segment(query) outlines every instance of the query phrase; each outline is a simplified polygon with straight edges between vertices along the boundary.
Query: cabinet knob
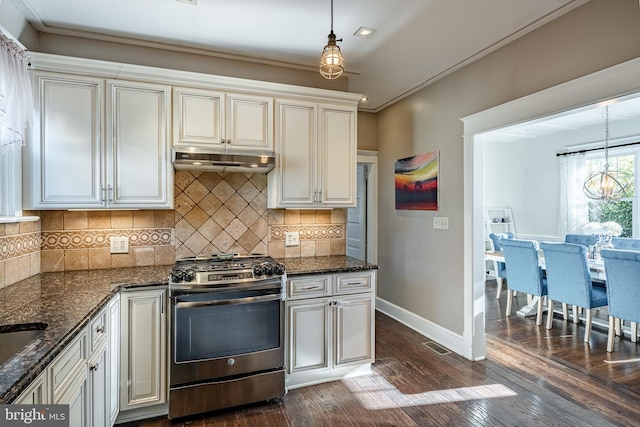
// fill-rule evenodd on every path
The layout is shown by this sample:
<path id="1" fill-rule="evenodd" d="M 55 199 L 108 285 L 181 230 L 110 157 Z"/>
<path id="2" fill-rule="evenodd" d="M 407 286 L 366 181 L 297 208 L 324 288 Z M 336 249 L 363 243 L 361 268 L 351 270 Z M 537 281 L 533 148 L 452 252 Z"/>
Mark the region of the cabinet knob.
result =
<path id="1" fill-rule="evenodd" d="M 92 371 L 96 371 L 98 368 L 99 364 L 97 363 L 90 365 L 90 370 Z"/>
<path id="2" fill-rule="evenodd" d="M 97 333 L 104 333 L 105 330 L 104 325 L 101 325 L 97 327 L 96 330 Z"/>

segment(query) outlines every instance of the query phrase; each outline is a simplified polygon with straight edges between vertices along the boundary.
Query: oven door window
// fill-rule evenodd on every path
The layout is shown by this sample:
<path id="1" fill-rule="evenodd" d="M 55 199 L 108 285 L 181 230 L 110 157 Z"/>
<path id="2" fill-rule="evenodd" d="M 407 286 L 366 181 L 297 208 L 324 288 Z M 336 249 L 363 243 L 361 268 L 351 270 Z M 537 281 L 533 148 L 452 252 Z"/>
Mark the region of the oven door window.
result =
<path id="1" fill-rule="evenodd" d="M 279 291 L 266 294 L 255 291 L 210 293 L 186 295 L 174 297 L 174 346 L 175 363 L 190 362 L 252 353 L 281 347 L 281 318 L 282 302 L 279 297 Z"/>

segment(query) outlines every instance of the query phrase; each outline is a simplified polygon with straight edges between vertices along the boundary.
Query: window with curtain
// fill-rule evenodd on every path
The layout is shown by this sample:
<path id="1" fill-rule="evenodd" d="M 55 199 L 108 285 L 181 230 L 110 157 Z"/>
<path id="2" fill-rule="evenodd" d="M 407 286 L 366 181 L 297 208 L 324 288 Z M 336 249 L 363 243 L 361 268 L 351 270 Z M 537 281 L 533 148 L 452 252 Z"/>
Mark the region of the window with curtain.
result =
<path id="1" fill-rule="evenodd" d="M 25 142 L 25 131 L 32 119 L 33 109 L 31 84 L 27 69 L 29 59 L 26 51 L 13 40 L 0 31 L 0 217 L 13 217 L 21 214 L 21 149 Z"/>
<path id="2" fill-rule="evenodd" d="M 583 190 L 584 181 L 591 172 L 603 170 L 605 161 L 604 151 L 593 152 L 588 154 L 577 154 L 560 157 L 561 182 L 560 201 L 560 236 L 570 233 L 584 233 L 583 226 L 589 222 L 603 223 L 610 222 L 615 222 L 622 227 L 621 237 L 640 237 L 640 225 L 637 211 L 638 203 L 638 196 L 635 190 L 640 185 L 637 160 L 640 149 L 636 146 L 630 149 L 609 150 L 609 168 L 626 172 L 627 177 L 623 183 L 625 187 L 625 194 L 622 199 L 613 201 L 603 201 L 590 199 L 585 196 Z"/>
<path id="3" fill-rule="evenodd" d="M 622 183 L 625 187 L 625 192 L 624 197 L 619 200 L 611 201 L 588 200 L 588 213 L 589 221 L 601 223 L 610 222 L 614 222 L 618 224 L 622 227 L 621 237 L 634 237 L 634 229 L 638 230 L 637 226 L 634 227 L 634 212 L 636 209 L 636 204 L 635 190 L 637 177 L 635 173 L 635 169 L 637 151 L 627 153 L 609 156 L 609 163 L 610 169 L 622 171 L 626 173 L 626 178 Z M 603 170 L 605 164 L 604 153 L 600 153 L 587 159 L 587 173 Z"/>

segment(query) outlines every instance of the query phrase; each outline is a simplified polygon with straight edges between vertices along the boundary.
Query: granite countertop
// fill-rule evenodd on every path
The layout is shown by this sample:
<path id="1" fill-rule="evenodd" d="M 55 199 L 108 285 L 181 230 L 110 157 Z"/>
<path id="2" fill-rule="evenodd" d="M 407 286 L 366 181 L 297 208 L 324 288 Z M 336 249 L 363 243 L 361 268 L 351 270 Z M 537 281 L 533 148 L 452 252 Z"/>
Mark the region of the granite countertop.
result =
<path id="1" fill-rule="evenodd" d="M 0 366 L 0 403 L 8 403 L 20 394 L 22 390 L 42 372 L 46 367 L 82 329 L 97 312 L 108 303 L 110 299 L 122 289 L 132 287 L 167 285 L 169 273 L 173 265 L 161 266 L 49 273 L 44 273 L 36 275 L 0 290 L 0 325 L 37 322 L 46 322 L 48 326 L 41 336 L 33 341 L 20 353 Z"/>
<path id="2" fill-rule="evenodd" d="M 22 392 L 47 366 L 83 328 L 98 311 L 106 305 L 113 296 L 123 289 L 147 286 L 167 286 L 169 273 L 173 265 L 49 273 L 41 273 L 0 290 L 0 325 L 23 323 L 45 322 L 49 325 L 40 337 L 28 344 L 23 351 L 0 366 L 0 404 L 10 402 Z M 325 256 L 313 257 L 277 259 L 285 265 L 288 276 L 364 271 L 378 268 L 378 266 L 345 256 Z"/>
<path id="3" fill-rule="evenodd" d="M 285 258 L 276 260 L 285 265 L 286 272 L 289 277 L 302 275 L 323 274 L 345 272 L 353 272 L 370 270 L 375 269 L 379 269 L 377 265 L 369 263 L 347 256 L 321 256 L 317 257 Z"/>

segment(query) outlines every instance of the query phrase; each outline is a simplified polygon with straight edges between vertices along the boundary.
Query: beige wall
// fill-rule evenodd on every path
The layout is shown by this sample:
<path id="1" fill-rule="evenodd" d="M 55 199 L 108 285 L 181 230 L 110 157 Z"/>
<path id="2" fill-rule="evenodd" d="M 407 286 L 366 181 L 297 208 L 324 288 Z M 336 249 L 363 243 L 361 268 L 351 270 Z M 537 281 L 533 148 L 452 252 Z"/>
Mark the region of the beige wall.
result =
<path id="1" fill-rule="evenodd" d="M 637 57 L 640 53 L 640 9 L 636 0 L 593 0 L 583 6 L 382 111 L 378 115 L 379 183 L 379 257 L 378 296 L 457 334 L 463 334 L 463 126 L 460 118 Z M 433 150 L 440 150 L 440 212 L 398 211 L 394 208 L 393 174 L 394 160 Z M 433 216 L 449 216 L 450 230 L 434 230 L 431 225 Z"/>
<path id="2" fill-rule="evenodd" d="M 374 151 L 378 150 L 378 137 L 377 118 L 377 114 L 362 111 L 358 113 L 357 134 L 357 146 L 359 150 L 367 150 Z"/>

